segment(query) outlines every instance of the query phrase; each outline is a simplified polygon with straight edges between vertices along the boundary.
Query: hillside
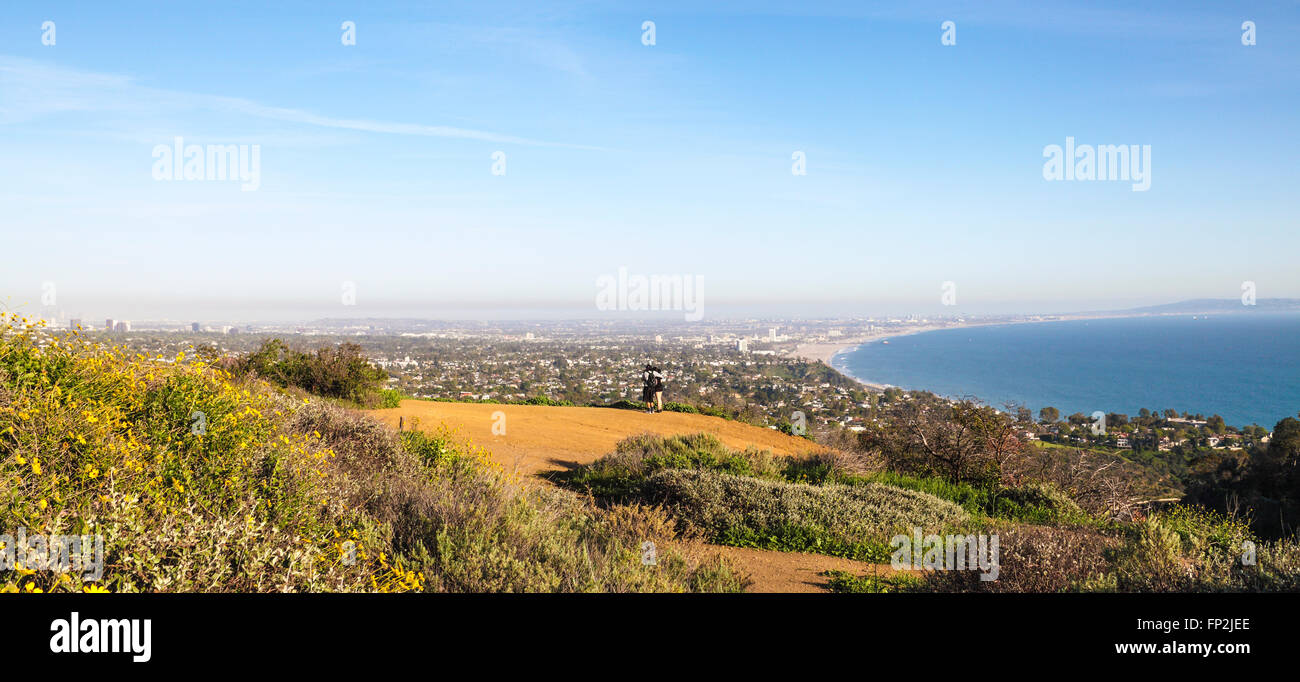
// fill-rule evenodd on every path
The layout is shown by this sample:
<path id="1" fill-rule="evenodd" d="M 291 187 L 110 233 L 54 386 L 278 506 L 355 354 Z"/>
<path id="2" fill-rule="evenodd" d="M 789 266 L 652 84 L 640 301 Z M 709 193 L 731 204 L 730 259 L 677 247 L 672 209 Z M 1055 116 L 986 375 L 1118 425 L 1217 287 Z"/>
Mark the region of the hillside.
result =
<path id="1" fill-rule="evenodd" d="M 639 411 L 602 408 L 488 404 L 406 400 L 397 408 L 368 412 L 383 422 L 397 428 L 400 419 L 407 428 L 449 427 L 483 448 L 502 468 L 533 478 L 593 462 L 614 451 L 621 440 L 642 434 L 665 436 L 704 433 L 713 434 L 729 447 L 766 449 L 778 455 L 802 455 L 826 450 L 812 441 L 744 423 L 704 415 L 673 412 L 650 414 Z M 896 573 L 889 567 L 834 556 L 739 547 L 712 546 L 750 578 L 749 592 L 826 592 L 826 578 L 821 575 L 824 571 L 871 572 L 886 576 Z M 497 412 L 505 414 L 505 435 L 494 435 L 492 429 Z"/>
<path id="2" fill-rule="evenodd" d="M 316 398 L 290 394 L 254 377 L 236 377 L 192 357 L 147 357 L 86 341 L 77 332 L 56 336 L 10 313 L 0 316 L 0 518 L 0 528 L 26 530 L 28 536 L 98 538 L 97 558 L 74 553 L 73 565 L 42 550 L 56 540 L 35 544 L 12 570 L 0 570 L 0 592 L 716 592 L 739 591 L 744 581 L 718 553 L 701 554 L 699 544 L 682 542 L 661 512 L 648 508 L 597 509 L 572 492 L 520 484 L 475 447 L 446 433 L 397 432 L 363 415 Z M 658 565 L 644 565 L 639 546 L 648 539 L 660 546 Z"/>
<path id="3" fill-rule="evenodd" d="M 535 475 L 589 463 L 613 451 L 618 442 L 631 436 L 648 433 L 664 436 L 703 432 L 714 434 L 728 446 L 739 449 L 750 447 L 770 450 L 777 455 L 793 455 L 824 451 L 823 447 L 809 440 L 748 424 L 705 415 L 674 412 L 650 414 L 641 411 L 586 407 L 554 407 L 530 405 L 510 405 L 406 400 L 397 408 L 368 412 L 390 426 L 398 427 L 400 418 L 408 428 L 418 423 L 423 427 L 445 424 L 488 451 L 506 470 L 528 475 Z M 498 423 L 497 413 L 504 414 L 504 435 L 493 435 L 493 425 Z"/>

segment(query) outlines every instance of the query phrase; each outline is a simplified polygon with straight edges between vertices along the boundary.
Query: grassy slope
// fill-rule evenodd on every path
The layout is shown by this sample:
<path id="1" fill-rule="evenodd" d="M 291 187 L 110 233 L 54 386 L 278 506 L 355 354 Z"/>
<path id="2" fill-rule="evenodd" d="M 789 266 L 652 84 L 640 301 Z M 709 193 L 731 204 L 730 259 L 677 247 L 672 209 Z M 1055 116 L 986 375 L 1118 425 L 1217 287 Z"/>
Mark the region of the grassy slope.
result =
<path id="1" fill-rule="evenodd" d="M 866 475 L 846 473 L 832 454 L 810 458 L 779 457 L 756 449 L 736 451 L 705 434 L 659 438 L 648 436 L 626 439 L 611 455 L 554 478 L 610 503 L 634 501 L 665 504 L 681 522 L 703 529 L 718 543 L 889 561 L 888 537 L 902 526 L 919 526 L 926 532 L 989 533 L 1002 537 L 1000 578 L 981 582 L 975 572 L 947 571 L 928 572 L 921 581 L 905 576 L 826 572 L 831 590 L 855 592 L 914 590 L 967 591 L 1059 591 L 1064 590 L 1187 591 L 1294 590 L 1300 587 L 1300 545 L 1291 540 L 1263 543 L 1252 537 L 1245 522 L 1178 506 L 1136 523 L 1118 523 L 1092 517 L 1058 490 L 1041 484 L 984 489 L 942 480 L 885 473 Z M 1248 540 L 1257 548 L 1251 565 L 1240 561 Z"/>
<path id="2" fill-rule="evenodd" d="M 956 504 L 922 492 L 864 481 L 848 487 L 827 481 L 832 461 L 825 456 L 805 457 L 780 456 L 755 448 L 735 451 L 710 434 L 701 433 L 666 437 L 640 436 L 623 440 L 614 453 L 593 463 L 554 477 L 558 482 L 612 503 L 633 501 L 664 505 L 686 526 L 703 531 L 713 542 L 735 546 L 813 552 L 875 562 L 889 561 L 889 539 L 896 534 L 908 534 L 916 526 L 933 533 L 967 523 L 969 515 Z"/>
<path id="3" fill-rule="evenodd" d="M 678 551 L 674 529 L 661 512 L 630 506 L 596 510 L 571 493 L 521 486 L 484 454 L 447 434 L 399 436 L 391 429 L 338 407 L 292 399 L 258 381 L 238 381 L 188 358 L 146 358 L 85 342 L 74 335 L 56 338 L 10 315 L 0 325 L 0 528 L 25 528 L 28 534 L 97 534 L 104 537 L 107 560 L 103 580 L 91 585 L 77 573 L 24 569 L 0 573 L 0 589 L 7 591 L 434 591 L 641 591 L 738 590 L 741 582 L 725 561 Z M 659 543 L 658 566 L 642 565 L 640 544 L 647 539 Z"/>

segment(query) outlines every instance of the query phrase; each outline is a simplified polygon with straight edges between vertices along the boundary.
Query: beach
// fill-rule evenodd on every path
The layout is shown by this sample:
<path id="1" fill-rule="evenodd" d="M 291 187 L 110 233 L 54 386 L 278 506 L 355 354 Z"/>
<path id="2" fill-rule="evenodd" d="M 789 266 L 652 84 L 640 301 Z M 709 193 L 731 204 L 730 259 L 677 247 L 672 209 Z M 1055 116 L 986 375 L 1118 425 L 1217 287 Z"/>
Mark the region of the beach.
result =
<path id="1" fill-rule="evenodd" d="M 811 362 L 820 361 L 831 367 L 833 357 L 840 353 L 849 351 L 864 343 L 885 339 L 932 331 L 980 325 L 970 325 L 958 324 L 948 325 L 928 324 L 889 330 L 871 334 L 857 336 L 833 342 L 800 343 L 793 350 L 786 353 L 786 357 L 807 360 Z M 883 390 L 889 386 L 854 377 L 841 370 L 841 372 L 868 387 L 877 390 Z"/>

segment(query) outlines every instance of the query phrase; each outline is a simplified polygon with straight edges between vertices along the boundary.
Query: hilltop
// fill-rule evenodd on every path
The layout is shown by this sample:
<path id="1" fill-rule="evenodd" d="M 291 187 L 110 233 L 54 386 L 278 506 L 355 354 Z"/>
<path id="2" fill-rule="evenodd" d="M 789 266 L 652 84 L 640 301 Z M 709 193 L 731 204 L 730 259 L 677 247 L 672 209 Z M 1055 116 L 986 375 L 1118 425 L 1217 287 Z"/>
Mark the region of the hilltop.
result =
<path id="1" fill-rule="evenodd" d="M 769 450 L 778 455 L 795 455 L 824 452 L 826 448 L 807 439 L 787 435 L 778 431 L 718 417 L 678 412 L 646 413 L 642 411 L 606 408 L 462 403 L 416 400 L 404 400 L 399 408 L 377 410 L 369 413 L 390 426 L 397 427 L 401 419 L 406 426 L 443 424 L 457 429 L 475 443 L 483 447 L 507 470 L 529 475 L 542 474 L 589 463 L 613 451 L 620 440 L 642 434 L 668 436 L 702 432 L 716 435 L 725 445 L 742 450 L 749 447 Z"/>

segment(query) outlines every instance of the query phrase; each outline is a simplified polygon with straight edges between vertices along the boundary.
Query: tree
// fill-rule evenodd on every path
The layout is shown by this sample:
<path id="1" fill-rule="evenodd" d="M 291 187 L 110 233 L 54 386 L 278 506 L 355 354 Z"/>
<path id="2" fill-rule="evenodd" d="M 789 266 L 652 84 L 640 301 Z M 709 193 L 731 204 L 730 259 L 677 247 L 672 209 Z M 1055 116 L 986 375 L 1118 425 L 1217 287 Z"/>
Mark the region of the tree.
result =
<path id="1" fill-rule="evenodd" d="M 258 350 L 237 359 L 231 370 L 237 374 L 253 374 L 284 387 L 295 387 L 317 395 L 345 399 L 360 403 L 377 393 L 388 376 L 387 372 L 372 365 L 364 356 L 362 347 L 352 342 L 318 348 L 314 354 L 289 348 L 281 339 L 267 339 Z"/>
<path id="2" fill-rule="evenodd" d="M 1293 533 L 1300 522 L 1300 420 L 1288 417 L 1277 423 L 1268 446 L 1255 446 L 1247 456 L 1230 455 L 1218 461 L 1217 466 L 1203 468 L 1188 482 L 1186 500 L 1229 513 L 1244 509 L 1252 518 L 1252 527 L 1263 537 L 1277 537 Z"/>
<path id="3" fill-rule="evenodd" d="M 1056 407 L 1042 407 L 1039 412 L 1040 421 L 1049 424 L 1056 423 L 1060 417 L 1060 412 Z"/>
<path id="4" fill-rule="evenodd" d="M 1000 480 L 1004 467 L 1013 459 L 1023 454 L 1025 447 L 1015 436 L 1016 425 L 1012 417 L 991 407 L 968 401 L 940 405 L 922 404 L 919 400 L 894 404 L 881 415 L 880 421 L 861 434 L 860 440 L 865 448 L 879 451 L 895 469 L 925 474 L 937 473 L 954 482 L 995 483 Z"/>

